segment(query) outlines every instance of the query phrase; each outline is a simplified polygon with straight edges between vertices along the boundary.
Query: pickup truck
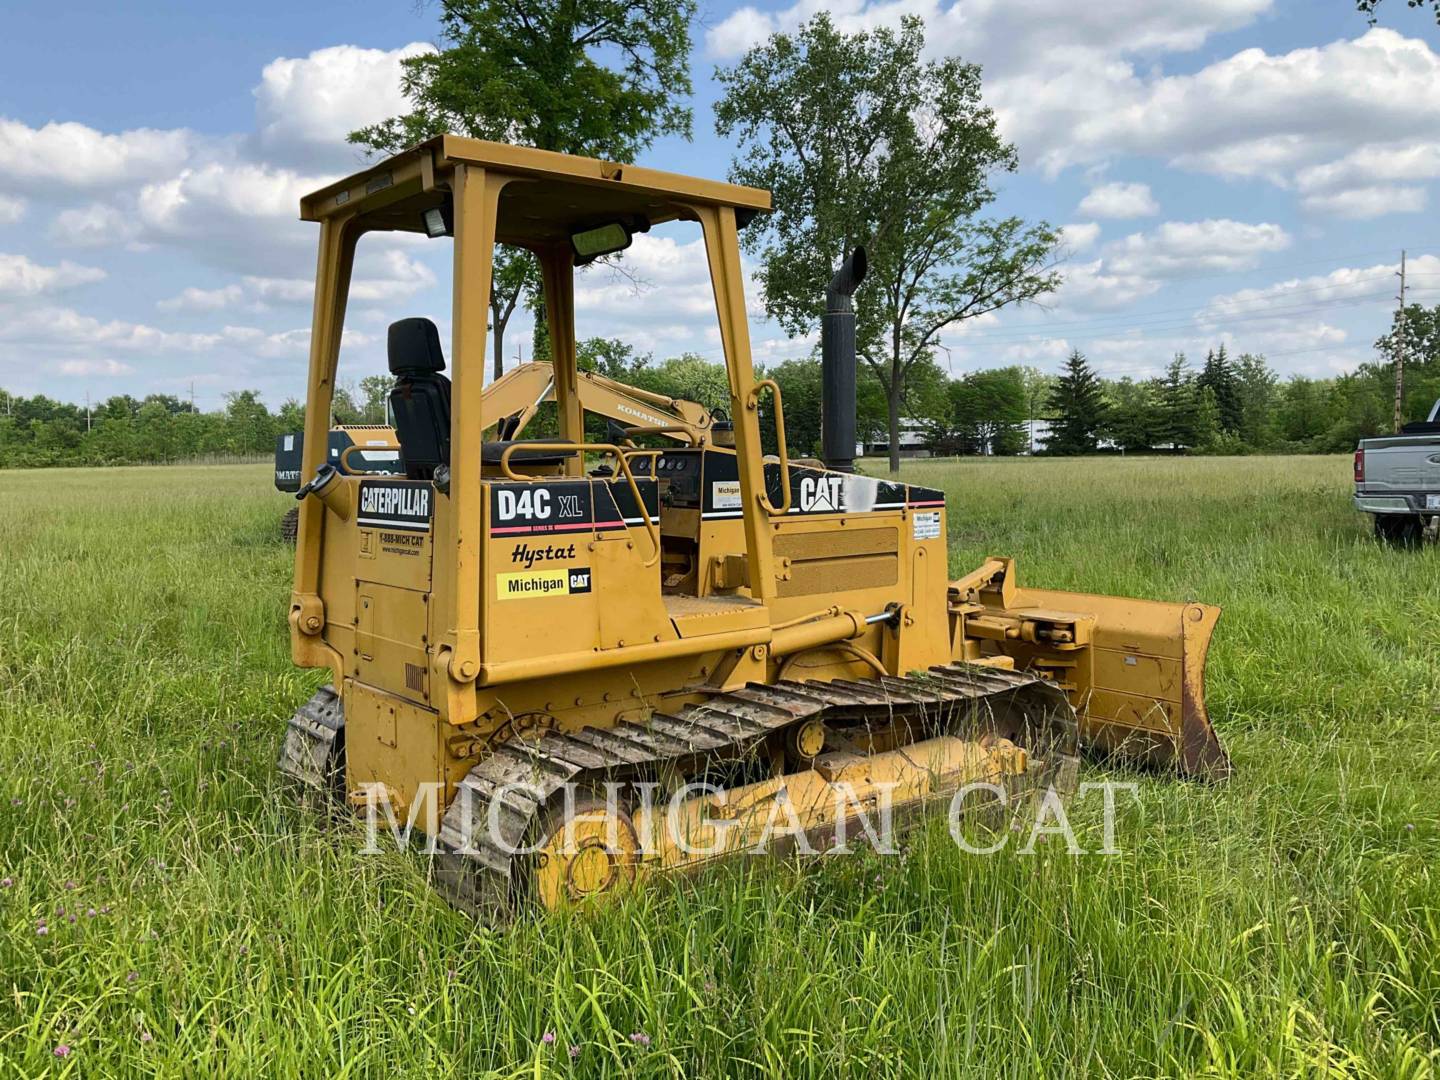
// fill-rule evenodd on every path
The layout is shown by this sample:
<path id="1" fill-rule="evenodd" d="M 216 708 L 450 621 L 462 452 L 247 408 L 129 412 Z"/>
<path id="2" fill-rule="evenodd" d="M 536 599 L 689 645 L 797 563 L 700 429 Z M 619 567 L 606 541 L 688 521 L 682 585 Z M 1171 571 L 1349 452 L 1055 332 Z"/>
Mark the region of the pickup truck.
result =
<path id="1" fill-rule="evenodd" d="M 1399 435 L 1362 440 L 1354 454 L 1355 507 L 1359 510 L 1373 515 L 1376 538 L 1389 543 L 1404 546 L 1415 546 L 1428 534 L 1432 539 L 1440 528 L 1440 400 L 1436 401 L 1426 421 L 1404 424 Z"/>

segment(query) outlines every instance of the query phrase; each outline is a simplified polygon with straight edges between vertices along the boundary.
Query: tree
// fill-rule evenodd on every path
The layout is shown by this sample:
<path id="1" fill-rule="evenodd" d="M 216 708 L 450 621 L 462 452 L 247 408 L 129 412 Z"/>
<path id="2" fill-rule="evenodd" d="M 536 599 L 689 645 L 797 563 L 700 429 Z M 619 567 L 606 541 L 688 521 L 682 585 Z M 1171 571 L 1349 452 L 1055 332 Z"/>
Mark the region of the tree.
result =
<path id="1" fill-rule="evenodd" d="M 778 34 L 748 52 L 735 67 L 716 72 L 725 93 L 716 107 L 717 132 L 735 137 L 743 150 L 732 164 L 732 179 L 772 190 L 777 212 L 758 218 L 744 233 L 746 249 L 759 254 L 765 307 L 792 335 L 812 331 L 821 315 L 826 282 L 853 245 L 866 243 L 870 274 L 856 296 L 858 349 L 886 391 L 891 472 L 898 470 L 900 421 L 907 379 L 917 363 L 931 359 L 945 329 L 1007 305 L 1035 299 L 1059 284 L 1050 266 L 1059 237 L 1048 225 L 1027 226 L 1019 219 L 981 220 L 978 216 L 995 198 L 991 177 L 1017 168 L 1016 150 L 998 135 L 994 114 L 981 103 L 980 69 L 955 58 L 925 61 L 922 21 L 907 16 L 898 33 L 885 28 L 849 35 L 838 32 L 827 15 L 821 13 L 792 35 Z"/>
<path id="2" fill-rule="evenodd" d="M 1240 420 L 1237 432 L 1243 443 L 1255 449 L 1270 449 L 1276 438 L 1277 376 L 1269 368 L 1263 356 L 1246 353 L 1241 355 L 1234 364 L 1234 373 L 1240 404 Z"/>
<path id="3" fill-rule="evenodd" d="M 365 423 L 382 424 L 387 422 L 389 397 L 396 380 L 390 375 L 371 375 L 361 378 L 359 385 L 359 406 Z"/>
<path id="4" fill-rule="evenodd" d="M 1127 376 L 1106 386 L 1107 414 L 1102 433 L 1122 450 L 1129 452 L 1149 450 L 1156 442 L 1156 420 L 1158 408 L 1156 389 L 1153 382 L 1136 382 Z"/>
<path id="5" fill-rule="evenodd" d="M 1374 343 L 1386 370 L 1376 370 L 1377 391 L 1388 392 L 1393 411 L 1394 370 L 1396 361 L 1403 355 L 1404 363 L 1404 399 L 1402 403 L 1402 415 L 1405 420 L 1425 417 L 1436 396 L 1433 385 L 1440 380 L 1440 304 L 1430 308 L 1420 304 L 1407 304 L 1402 315 L 1400 311 L 1393 313 L 1391 329 Z"/>
<path id="6" fill-rule="evenodd" d="M 1169 446 L 1174 449 L 1197 446 L 1197 426 L 1199 419 L 1200 400 L 1195 378 L 1183 353 L 1176 353 L 1158 386 L 1159 410 L 1156 437 L 1157 444 Z"/>
<path id="7" fill-rule="evenodd" d="M 619 161 L 631 161 L 661 134 L 691 135 L 692 114 L 678 102 L 692 91 L 689 69 L 690 24 L 695 12 L 695 0 L 482 0 L 442 0 L 441 33 L 444 49 L 403 59 L 402 90 L 413 106 L 410 112 L 352 132 L 348 140 L 376 152 L 392 153 L 446 132 Z M 537 268 L 529 252 L 503 246 L 496 251 L 490 301 L 495 376 L 502 374 L 504 330 L 524 290 L 538 295 Z M 537 314 L 537 329 L 544 324 L 543 306 Z"/>
<path id="8" fill-rule="evenodd" d="M 1242 417 L 1241 401 L 1235 375 L 1223 343 L 1218 349 L 1208 352 L 1205 365 L 1197 378 L 1197 386 L 1201 392 L 1209 390 L 1214 398 L 1218 430 L 1232 434 L 1238 433 Z"/>
<path id="9" fill-rule="evenodd" d="M 807 358 L 785 361 L 764 372 L 765 376 L 774 379 L 781 389 L 788 446 L 787 450 L 796 456 L 818 456 L 821 451 L 822 408 L 821 401 L 821 368 L 818 360 Z M 773 415 L 763 436 L 768 447 L 774 444 Z"/>
<path id="10" fill-rule="evenodd" d="M 229 434 L 229 451 L 238 454 L 269 452 L 273 447 L 275 432 L 273 419 L 256 390 L 245 390 L 224 394 L 226 405 L 225 416 Z"/>
<path id="11" fill-rule="evenodd" d="M 1054 388 L 1055 376 L 1032 366 L 1020 367 L 1025 386 L 1027 431 L 1026 430 L 1027 451 L 1033 454 L 1035 450 L 1033 435 L 1035 421 L 1044 419 L 1049 400 Z"/>
<path id="12" fill-rule="evenodd" d="M 337 382 L 333 390 L 331 410 L 333 423 L 339 425 L 360 424 L 366 422 L 363 406 L 356 401 L 357 389 L 353 383 L 342 380 Z"/>
<path id="13" fill-rule="evenodd" d="M 583 340 L 577 344 L 577 364 L 580 370 L 596 372 L 606 377 L 622 382 L 631 382 L 636 373 L 650 363 L 651 354 L 638 354 L 634 347 L 616 338 L 591 337 Z"/>
<path id="14" fill-rule="evenodd" d="M 1101 382 L 1077 348 L 1068 357 L 1063 371 L 1057 380 L 1048 404 L 1055 416 L 1046 448 L 1049 453 L 1071 455 L 1096 452 L 1099 434 L 1106 420 L 1107 409 Z"/>
<path id="15" fill-rule="evenodd" d="M 957 453 L 1013 455 L 1026 448 L 1028 441 L 1026 422 L 1028 416 L 1025 375 L 1019 367 L 1009 367 L 973 372 L 949 383 L 951 409 L 949 441 Z"/>

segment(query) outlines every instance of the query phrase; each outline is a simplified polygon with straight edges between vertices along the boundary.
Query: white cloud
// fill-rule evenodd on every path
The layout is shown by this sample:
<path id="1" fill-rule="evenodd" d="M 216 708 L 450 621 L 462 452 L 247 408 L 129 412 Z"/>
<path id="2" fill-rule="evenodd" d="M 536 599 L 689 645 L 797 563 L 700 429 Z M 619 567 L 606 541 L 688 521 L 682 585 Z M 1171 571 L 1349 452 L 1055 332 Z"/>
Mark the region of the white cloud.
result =
<path id="1" fill-rule="evenodd" d="M 1055 5 L 1052 0 L 968 0 L 947 5 L 931 0 L 883 0 L 877 4 L 854 0 L 802 0 L 790 7 L 769 14 L 749 5 L 739 9 L 706 32 L 707 51 L 717 59 L 731 60 L 777 31 L 791 31 L 820 10 L 826 10 L 842 30 L 853 32 L 882 25 L 896 26 L 904 15 L 913 14 L 923 18 L 932 47 L 941 41 L 956 54 L 984 58 L 987 71 L 1008 69 L 1029 54 L 1069 50 L 1146 53 L 1195 49 L 1215 32 L 1238 28 L 1269 8 L 1272 0 L 1175 0 L 1160 4 L 1142 0 L 1113 0 L 1105 5 Z"/>
<path id="2" fill-rule="evenodd" d="M 1299 309 L 1310 305 L 1318 306 L 1372 301 L 1378 305 L 1390 306 L 1390 298 L 1398 284 L 1398 265 L 1381 263 L 1367 267 L 1343 267 L 1324 274 L 1286 279 L 1264 287 L 1244 289 L 1214 296 L 1199 317 L 1203 322 L 1212 323 L 1239 316 Z M 1409 260 L 1408 271 L 1421 281 L 1440 280 L 1440 256 L 1423 255 Z"/>
<path id="3" fill-rule="evenodd" d="M 188 130 L 137 129 L 110 135 L 76 122 L 49 123 L 37 129 L 13 119 L 0 118 L 0 176 L 37 191 L 47 191 L 57 187 L 76 189 L 111 187 L 163 175 L 188 159 L 195 138 Z"/>
<path id="4" fill-rule="evenodd" d="M 1044 301 L 1076 311 L 1111 311 L 1125 307 L 1137 300 L 1158 291 L 1161 282 L 1143 274 L 1114 272 L 1103 258 L 1083 263 L 1061 266 L 1062 284 L 1059 290 Z"/>
<path id="5" fill-rule="evenodd" d="M 302 175 L 263 164 L 212 162 L 182 171 L 170 179 L 145 185 L 138 194 L 137 205 L 142 239 L 182 247 L 212 265 L 251 271 L 266 264 L 294 272 L 311 263 L 316 227 L 298 220 L 298 207 L 301 196 L 322 186 L 326 178 Z"/>
<path id="6" fill-rule="evenodd" d="M 627 276 L 601 264 L 577 276 L 575 295 L 578 336 L 620 334 L 642 351 L 660 351 L 693 343 L 699 333 L 716 328 L 714 293 L 711 288 L 703 239 L 680 241 L 670 235 L 638 234 L 623 256 Z M 756 289 L 747 289 L 747 300 L 755 301 Z"/>
<path id="7" fill-rule="evenodd" d="M 1378 185 L 1359 187 L 1327 194 L 1306 195 L 1302 200 L 1302 205 L 1306 210 L 1319 214 L 1355 219 L 1367 219 L 1398 212 L 1417 212 L 1426 208 L 1427 192 L 1422 186 Z"/>
<path id="8" fill-rule="evenodd" d="M 23 217 L 27 207 L 24 199 L 17 197 L 0 194 L 0 225 L 14 224 Z"/>
<path id="9" fill-rule="evenodd" d="M 1152 216 L 1159 212 L 1159 206 L 1154 198 L 1148 185 L 1141 183 L 1110 182 L 1093 188 L 1082 200 L 1078 208 L 1080 213 L 1105 218 L 1130 218 Z"/>
<path id="10" fill-rule="evenodd" d="M 53 267 L 35 263 L 25 256 L 0 253 L 0 297 L 31 297 L 44 293 L 57 291 L 102 280 L 107 276 L 103 270 L 63 261 Z"/>
<path id="11" fill-rule="evenodd" d="M 173 333 L 149 326 L 122 320 L 104 321 L 69 308 L 16 306 L 0 323 L 0 341 L 21 343 L 40 347 L 73 349 L 78 346 L 117 348 L 129 350 L 159 350 L 196 351 L 212 348 L 221 339 L 215 334 Z"/>
<path id="12" fill-rule="evenodd" d="M 187 287 L 178 294 L 157 302 L 157 308 L 167 311 L 205 312 L 234 309 L 262 312 L 268 310 L 271 304 L 308 306 L 314 299 L 314 282 L 303 278 L 277 278 L 247 275 L 241 281 L 212 289 Z M 438 279 L 430 268 L 399 249 L 370 249 L 357 259 L 357 270 L 348 294 L 351 305 L 391 303 L 409 298 L 418 292 L 436 285 Z"/>
<path id="13" fill-rule="evenodd" d="M 61 362 L 58 366 L 59 373 L 68 376 L 119 376 L 133 374 L 135 369 L 131 366 L 112 359 L 102 359 L 100 360 L 69 360 Z"/>
<path id="14" fill-rule="evenodd" d="M 1195 222 L 1167 222 L 1149 232 L 1132 234 L 1108 246 L 1105 253 L 1106 269 L 1119 273 L 1166 277 L 1212 272 L 1226 272 L 1254 268 L 1263 254 L 1282 250 L 1290 245 L 1290 237 L 1282 227 L 1272 224 L 1249 224 L 1226 219 L 1211 219 Z"/>
<path id="15" fill-rule="evenodd" d="M 115 206 L 96 202 L 82 206 L 66 209 L 57 216 L 49 231 L 55 239 L 67 245 L 81 247 L 95 247 L 127 242 L 135 237 L 139 225 L 133 213 L 127 214 Z"/>
<path id="16" fill-rule="evenodd" d="M 244 294 L 240 286 L 232 284 L 216 289 L 206 290 L 188 286 L 178 295 L 159 301 L 156 306 L 162 311 L 186 311 L 207 312 L 221 310 L 239 303 L 243 298 Z"/>
<path id="17" fill-rule="evenodd" d="M 277 58 L 264 68 L 259 85 L 255 89 L 257 129 L 255 139 L 258 150 L 267 160 L 295 164 L 304 169 L 336 168 L 351 171 L 359 160 L 362 152 L 344 142 L 348 132 L 409 110 L 400 86 L 403 59 L 435 50 L 433 46 L 418 42 L 390 51 L 343 45 L 317 50 L 302 58 Z"/>
<path id="18" fill-rule="evenodd" d="M 1077 253 L 1085 251 L 1092 247 L 1100 235 L 1101 227 L 1097 222 L 1066 224 L 1059 229 L 1061 245 L 1072 253 Z"/>
<path id="19" fill-rule="evenodd" d="M 1378 27 L 1354 38 L 1277 53 L 1249 47 L 1184 75 L 1168 75 L 1152 61 L 1160 54 L 1196 49 L 1216 33 L 1247 25 L 1271 7 L 1270 0 L 1133 0 L 1058 6 L 1051 0 L 968 0 L 947 5 L 935 0 L 841 0 L 833 5 L 803 0 L 775 13 L 743 7 L 709 30 L 706 45 L 715 57 L 729 61 L 776 30 L 790 30 L 823 8 L 847 31 L 897 24 L 905 13 L 924 18 L 930 50 L 984 61 L 986 95 L 1007 136 L 1017 141 L 1024 161 L 1054 175 L 1068 166 L 1100 164 L 1124 155 L 1159 157 L 1172 165 L 1231 178 L 1255 178 L 1300 191 L 1307 209 L 1356 217 L 1415 210 L 1421 197 L 1415 183 L 1440 177 L 1440 56 L 1424 41 Z M 1102 210 L 1082 204 L 1082 212 L 1102 217 Z"/>

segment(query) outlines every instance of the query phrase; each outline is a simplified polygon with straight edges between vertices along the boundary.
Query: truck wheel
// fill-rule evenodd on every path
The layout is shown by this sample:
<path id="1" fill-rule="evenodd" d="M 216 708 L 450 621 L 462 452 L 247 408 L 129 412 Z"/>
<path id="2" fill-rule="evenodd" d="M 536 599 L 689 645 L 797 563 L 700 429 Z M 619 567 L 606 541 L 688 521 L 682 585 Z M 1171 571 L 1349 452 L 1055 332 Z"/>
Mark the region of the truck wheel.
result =
<path id="1" fill-rule="evenodd" d="M 1423 520 L 1419 516 L 1407 514 L 1375 514 L 1374 519 L 1374 529 L 1376 539 L 1391 546 L 1403 548 L 1419 547 L 1423 534 Z"/>

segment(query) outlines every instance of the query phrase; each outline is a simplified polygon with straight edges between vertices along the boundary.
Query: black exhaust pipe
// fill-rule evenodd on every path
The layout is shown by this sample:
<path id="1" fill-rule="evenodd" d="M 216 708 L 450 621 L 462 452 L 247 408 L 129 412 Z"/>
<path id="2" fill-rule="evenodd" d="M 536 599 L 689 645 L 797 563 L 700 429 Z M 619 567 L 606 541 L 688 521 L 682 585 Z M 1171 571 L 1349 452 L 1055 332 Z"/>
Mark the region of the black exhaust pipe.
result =
<path id="1" fill-rule="evenodd" d="M 865 247 L 857 246 L 832 277 L 826 292 L 826 307 L 821 326 L 822 368 L 822 457 L 828 469 L 849 473 L 854 471 L 857 420 L 856 413 L 857 360 L 855 318 L 851 297 L 866 275 L 867 263 Z"/>

